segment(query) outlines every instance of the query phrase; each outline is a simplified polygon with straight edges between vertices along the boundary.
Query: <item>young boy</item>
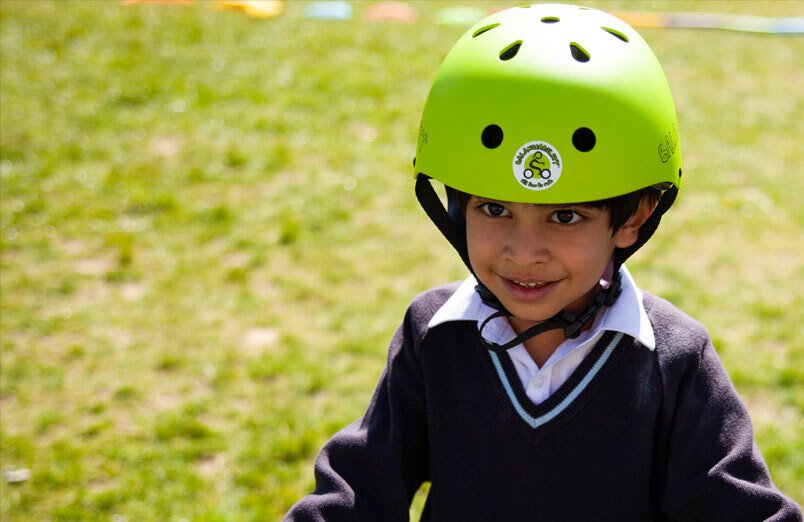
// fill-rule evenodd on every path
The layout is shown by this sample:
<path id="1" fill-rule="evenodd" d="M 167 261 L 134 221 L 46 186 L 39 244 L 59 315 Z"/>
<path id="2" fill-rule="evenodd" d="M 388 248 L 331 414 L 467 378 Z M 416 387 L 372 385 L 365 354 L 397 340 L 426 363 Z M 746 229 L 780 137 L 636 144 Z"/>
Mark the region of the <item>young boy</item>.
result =
<path id="1" fill-rule="evenodd" d="M 600 11 L 564 5 L 536 5 L 499 12 L 471 28 L 453 47 L 438 72 L 424 110 L 416 157 L 417 195 L 425 211 L 459 253 L 473 274 L 463 283 L 435 289 L 415 298 L 391 344 L 387 366 L 364 417 L 332 437 L 316 459 L 316 491 L 292 508 L 286 520 L 408 520 L 409 504 L 422 482 L 432 482 L 423 520 L 802 520 L 799 506 L 775 489 L 753 439 L 750 419 L 721 365 L 705 329 L 668 302 L 639 290 L 622 262 L 649 239 L 676 195 L 682 176 L 675 110 L 665 76 L 649 47 L 630 26 Z M 430 185 L 429 177 L 447 185 L 448 210 L 444 208 Z"/>

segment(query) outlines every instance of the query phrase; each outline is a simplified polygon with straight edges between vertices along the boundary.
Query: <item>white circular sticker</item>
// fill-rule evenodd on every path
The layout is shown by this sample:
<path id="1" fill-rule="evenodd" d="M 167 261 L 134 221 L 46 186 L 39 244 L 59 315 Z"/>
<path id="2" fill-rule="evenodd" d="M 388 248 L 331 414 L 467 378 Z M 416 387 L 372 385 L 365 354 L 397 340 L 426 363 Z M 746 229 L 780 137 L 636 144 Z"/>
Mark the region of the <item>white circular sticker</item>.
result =
<path id="1" fill-rule="evenodd" d="M 514 157 L 512 165 L 514 175 L 518 183 L 530 190 L 539 191 L 549 189 L 559 180 L 562 168 L 562 161 L 558 150 L 549 143 L 541 141 L 532 141 L 520 147 Z"/>

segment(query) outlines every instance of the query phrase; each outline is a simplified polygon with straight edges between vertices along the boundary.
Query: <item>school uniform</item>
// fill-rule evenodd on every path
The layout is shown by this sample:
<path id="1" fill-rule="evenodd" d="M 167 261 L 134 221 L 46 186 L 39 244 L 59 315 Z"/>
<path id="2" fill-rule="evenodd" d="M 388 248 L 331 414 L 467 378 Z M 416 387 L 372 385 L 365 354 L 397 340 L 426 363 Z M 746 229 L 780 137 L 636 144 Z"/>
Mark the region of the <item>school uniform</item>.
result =
<path id="1" fill-rule="evenodd" d="M 432 482 L 422 520 L 446 521 L 711 520 L 802 520 L 800 506 L 776 490 L 754 441 L 750 418 L 721 364 L 704 327 L 665 300 L 639 290 L 626 270 L 622 267 L 623 293 L 578 339 L 565 341 L 541 367 L 536 366 L 521 346 L 501 353 L 490 351 L 480 337 L 477 324 L 493 313 L 473 290 L 473 279 L 428 291 L 414 299 L 390 345 L 388 363 L 364 416 L 335 435 L 321 450 L 315 465 L 316 491 L 295 504 L 285 520 L 370 521 L 408 520 L 410 501 L 423 482 Z M 515 336 L 503 317 L 483 330 L 487 341 L 504 342 Z"/>

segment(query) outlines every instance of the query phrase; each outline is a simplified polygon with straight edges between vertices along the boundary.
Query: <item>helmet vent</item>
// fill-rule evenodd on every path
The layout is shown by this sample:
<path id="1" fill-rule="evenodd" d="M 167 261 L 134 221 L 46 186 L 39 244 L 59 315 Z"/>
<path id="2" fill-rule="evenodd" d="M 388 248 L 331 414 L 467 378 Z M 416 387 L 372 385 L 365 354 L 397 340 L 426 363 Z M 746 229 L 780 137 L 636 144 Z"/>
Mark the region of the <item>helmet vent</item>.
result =
<path id="1" fill-rule="evenodd" d="M 596 137 L 594 133 L 591 129 L 584 127 L 580 127 L 573 133 L 572 140 L 573 144 L 578 151 L 583 152 L 588 152 L 593 149 L 596 143 Z"/>
<path id="2" fill-rule="evenodd" d="M 577 43 L 573 42 L 570 45 L 570 49 L 572 57 L 577 61 L 583 63 L 587 63 L 590 59 L 590 54 Z"/>
<path id="3" fill-rule="evenodd" d="M 495 149 L 503 142 L 503 131 L 497 124 L 490 124 L 482 131 L 481 140 L 484 146 L 489 149 Z"/>
<path id="4" fill-rule="evenodd" d="M 472 38 L 474 38 L 486 32 L 499 26 L 501 24 L 499 23 L 496 23 L 482 27 L 473 33 Z"/>
<path id="5" fill-rule="evenodd" d="M 601 27 L 603 30 L 614 36 L 620 40 L 627 43 L 629 42 L 629 39 L 622 33 L 616 30 L 606 27 Z"/>
<path id="6" fill-rule="evenodd" d="M 499 55 L 500 60 L 505 61 L 509 60 L 515 57 L 519 50 L 522 44 L 521 40 L 513 43 L 501 51 Z"/>
<path id="7" fill-rule="evenodd" d="M 553 16 L 549 16 L 547 17 L 543 17 L 540 21 L 544 23 L 551 24 L 556 23 L 560 21 L 560 18 Z"/>

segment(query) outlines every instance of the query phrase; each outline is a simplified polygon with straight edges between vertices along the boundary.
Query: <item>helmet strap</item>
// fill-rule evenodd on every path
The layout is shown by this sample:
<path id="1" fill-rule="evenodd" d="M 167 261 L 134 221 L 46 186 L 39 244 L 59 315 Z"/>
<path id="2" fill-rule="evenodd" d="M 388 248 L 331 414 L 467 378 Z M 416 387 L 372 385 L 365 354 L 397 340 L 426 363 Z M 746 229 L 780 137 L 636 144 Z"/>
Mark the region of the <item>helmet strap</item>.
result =
<path id="1" fill-rule="evenodd" d="M 620 249 L 616 249 L 614 256 L 614 268 L 617 272 L 620 266 L 635 252 L 645 244 L 652 236 L 658 227 L 663 216 L 673 204 L 678 194 L 678 188 L 672 185 L 669 189 L 665 190 L 658 202 L 653 212 L 646 222 L 640 227 L 637 239 L 634 244 L 626 248 Z"/>
<path id="2" fill-rule="evenodd" d="M 474 273 L 471 266 L 468 256 L 468 250 L 465 231 L 456 225 L 443 205 L 432 186 L 430 182 L 430 177 L 422 173 L 419 173 L 416 180 L 415 191 L 418 201 L 428 216 L 439 230 L 452 245 L 459 254 L 464 263 L 471 272 Z"/>
<path id="3" fill-rule="evenodd" d="M 567 311 L 563 311 L 550 318 L 531 327 L 504 344 L 491 343 L 483 335 L 483 330 L 493 320 L 500 317 L 510 317 L 514 315 L 504 308 L 500 308 L 482 322 L 479 328 L 480 337 L 487 349 L 499 353 L 510 349 L 531 338 L 553 329 L 563 329 L 565 338 L 574 339 L 578 337 L 587 323 L 594 318 L 600 308 L 612 305 L 619 296 L 622 290 L 621 285 L 621 274 L 617 272 L 607 288 L 602 287 L 595 296 L 593 303 L 577 316 Z M 484 294 L 494 295 L 484 287 L 479 285 L 476 289 L 486 305 L 493 306 L 493 303 L 485 301 Z"/>

